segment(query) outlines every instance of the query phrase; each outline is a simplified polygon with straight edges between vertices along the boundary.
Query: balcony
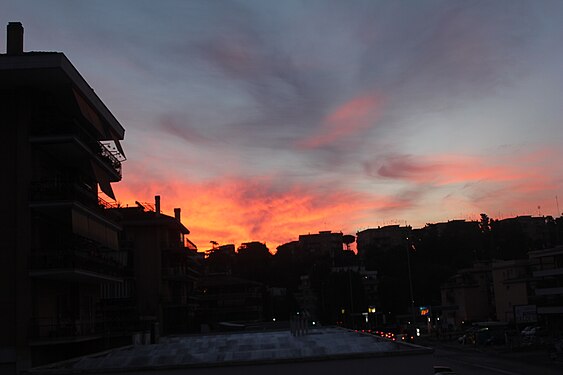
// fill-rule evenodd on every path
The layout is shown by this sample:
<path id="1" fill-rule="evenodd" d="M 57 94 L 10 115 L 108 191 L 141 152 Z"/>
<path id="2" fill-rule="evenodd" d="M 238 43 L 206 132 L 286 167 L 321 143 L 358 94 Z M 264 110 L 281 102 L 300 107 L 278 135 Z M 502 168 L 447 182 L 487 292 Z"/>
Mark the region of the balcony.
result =
<path id="1" fill-rule="evenodd" d="M 36 318 L 31 320 L 31 326 L 30 337 L 35 345 L 47 342 L 44 340 L 60 342 L 78 342 L 96 339 L 101 337 L 105 331 L 105 324 L 91 320 L 84 320 L 65 318 L 49 317 L 47 318 Z"/>
<path id="2" fill-rule="evenodd" d="M 96 185 L 74 179 L 50 179 L 46 180 L 32 182 L 30 186 L 30 201 L 37 201 L 69 200 L 82 202 L 86 204 L 94 205 L 99 204 Z"/>
<path id="3" fill-rule="evenodd" d="M 122 166 L 117 154 L 109 149 L 105 144 L 95 139 L 71 133 L 69 134 L 60 134 L 32 136 L 30 142 L 37 145 L 46 150 L 50 153 L 56 155 L 67 164 L 74 167 L 83 168 L 87 168 L 91 160 L 99 165 L 110 177 L 110 181 L 120 181 L 122 177 Z"/>
<path id="4" fill-rule="evenodd" d="M 535 292 L 536 296 L 544 296 L 559 295 L 563 295 L 563 287 L 553 287 L 549 288 L 536 288 Z"/>
<path id="5" fill-rule="evenodd" d="M 108 167 L 112 169 L 116 172 L 119 177 L 120 181 L 122 177 L 122 164 L 114 154 L 114 152 L 110 151 L 106 146 L 106 145 L 101 142 L 97 141 L 91 141 L 90 145 L 96 156 Z"/>
<path id="6" fill-rule="evenodd" d="M 94 241 L 75 235 L 58 247 L 53 249 L 39 250 L 32 251 L 30 255 L 30 276 L 40 278 L 60 280 L 76 282 L 98 283 L 102 281 L 120 281 L 125 271 L 125 265 L 117 260 L 122 252 L 119 252 L 107 249 Z"/>
<path id="7" fill-rule="evenodd" d="M 135 331 L 139 329 L 139 324 L 133 319 L 120 319 L 106 320 L 84 319 L 78 319 L 54 317 L 35 318 L 30 320 L 30 344 L 35 346 L 62 343 L 77 342 L 81 342 L 98 339 L 105 336 L 127 333 Z"/>
<path id="8" fill-rule="evenodd" d="M 553 268 L 551 269 L 547 269 L 536 271 L 533 272 L 533 277 L 539 278 L 542 277 L 558 276 L 562 276 L 563 274 L 563 268 Z"/>

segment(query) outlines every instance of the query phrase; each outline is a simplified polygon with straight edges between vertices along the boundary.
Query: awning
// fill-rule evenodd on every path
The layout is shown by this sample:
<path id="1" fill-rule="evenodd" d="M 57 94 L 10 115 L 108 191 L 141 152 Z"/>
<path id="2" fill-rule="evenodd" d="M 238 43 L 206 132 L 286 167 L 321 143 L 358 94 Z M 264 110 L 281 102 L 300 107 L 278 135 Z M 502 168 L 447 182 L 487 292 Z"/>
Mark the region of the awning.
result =
<path id="1" fill-rule="evenodd" d="M 91 165 L 95 176 L 97 181 L 100 188 L 106 195 L 114 200 L 116 200 L 114 193 L 111 186 L 110 180 L 106 174 L 95 162 L 91 160 Z"/>
<path id="2" fill-rule="evenodd" d="M 86 102 L 80 94 L 73 89 L 74 96 L 81 112 L 84 117 L 101 133 L 99 134 L 105 134 L 103 125 L 98 115 L 94 109 Z"/>

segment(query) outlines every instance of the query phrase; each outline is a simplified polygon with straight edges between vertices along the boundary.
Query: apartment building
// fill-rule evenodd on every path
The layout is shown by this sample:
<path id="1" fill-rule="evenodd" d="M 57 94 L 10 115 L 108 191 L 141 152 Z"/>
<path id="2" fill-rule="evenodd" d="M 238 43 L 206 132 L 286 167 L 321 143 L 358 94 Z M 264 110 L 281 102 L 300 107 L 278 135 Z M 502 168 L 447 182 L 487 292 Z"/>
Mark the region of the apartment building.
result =
<path id="1" fill-rule="evenodd" d="M 119 222 L 122 227 L 121 240 L 122 248 L 129 251 L 129 265 L 132 290 L 121 296 L 116 294 L 104 296 L 108 310 L 120 306 L 131 308 L 134 304 L 134 319 L 138 320 L 138 329 L 154 329 L 155 322 L 159 326 L 158 331 L 165 333 L 193 331 L 195 311 L 197 307 L 194 286 L 200 275 L 201 259 L 197 252 L 197 246 L 186 237 L 190 232 L 181 222 L 181 208 L 174 209 L 174 216 L 165 215 L 160 208 L 160 196 L 155 196 L 155 204 L 139 203 L 133 207 L 121 207 L 112 209 L 119 217 Z M 122 317 L 126 317 L 127 313 L 123 311 Z"/>
<path id="2" fill-rule="evenodd" d="M 559 334 L 563 333 L 563 245 L 548 249 L 533 251 L 528 253 L 530 260 L 533 261 L 532 275 L 535 286 L 533 295 L 530 302 L 536 306 L 537 310 L 538 319 L 551 333 L 558 332 Z"/>
<path id="3" fill-rule="evenodd" d="M 442 306 L 448 306 L 455 307 L 455 309 L 448 309 L 443 311 L 444 316 L 442 317 L 445 322 L 453 326 L 458 326 L 468 321 L 483 321 L 492 320 L 495 314 L 494 297 L 491 269 L 490 263 L 475 263 L 473 267 L 460 270 L 445 283 L 441 288 L 441 296 Z"/>
<path id="4" fill-rule="evenodd" d="M 125 130 L 64 54 L 57 52 L 23 52 L 23 26 L 16 21 L 8 24 L 7 53 L 0 55 L 0 113 L 5 142 L 0 150 L 4 176 L 1 191 L 5 198 L 2 231 L 2 251 L 0 257 L 0 321 L 2 333 L 0 337 L 0 372 L 24 370 L 30 366 L 98 349 L 103 345 L 107 325 L 99 311 L 100 285 L 107 282 L 121 283 L 126 260 L 118 245 L 119 226 L 98 194 L 99 188 L 107 199 L 114 199 L 111 183 L 121 181 L 121 163 L 125 158 L 120 144 Z"/>
<path id="5" fill-rule="evenodd" d="M 495 261 L 492 265 L 492 278 L 494 290 L 496 313 L 497 319 L 502 322 L 531 323 L 537 321 L 535 310 L 535 306 L 529 306 L 529 297 L 532 293 L 531 288 L 531 261 L 526 258 L 521 260 Z"/>

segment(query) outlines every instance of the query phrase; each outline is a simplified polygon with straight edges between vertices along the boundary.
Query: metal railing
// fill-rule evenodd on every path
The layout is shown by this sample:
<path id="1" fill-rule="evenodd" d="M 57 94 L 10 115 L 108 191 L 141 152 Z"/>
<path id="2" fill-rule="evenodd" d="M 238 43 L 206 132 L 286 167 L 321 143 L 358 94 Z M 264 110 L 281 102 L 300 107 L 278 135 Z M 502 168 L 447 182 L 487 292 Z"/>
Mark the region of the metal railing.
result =
<path id="1" fill-rule="evenodd" d="M 76 235 L 72 235 L 59 246 L 51 249 L 34 250 L 30 253 L 30 270 L 37 270 L 60 269 L 69 269 L 89 271 L 112 276 L 122 276 L 125 269 L 125 265 L 117 261 L 117 257 L 111 255 L 114 251 L 103 247 L 102 245 L 92 240 Z"/>
<path id="2" fill-rule="evenodd" d="M 106 335 L 125 332 L 131 332 L 139 330 L 141 324 L 133 319 L 113 319 L 109 320 L 93 319 L 79 319 L 56 317 L 39 317 L 30 320 L 30 329 L 29 336 L 33 339 L 58 339 Z"/>
<path id="3" fill-rule="evenodd" d="M 122 176 L 122 165 L 120 161 L 113 155 L 112 151 L 107 148 L 106 145 L 99 141 L 96 141 L 99 147 L 95 149 L 97 150 L 96 155 L 109 166 L 111 166 L 118 174 L 121 179 Z"/>
<path id="4" fill-rule="evenodd" d="M 79 181 L 78 179 L 58 178 L 53 178 L 51 179 L 31 182 L 30 187 L 31 200 L 56 199 L 69 199 L 81 201 L 89 201 L 94 202 L 97 197 L 97 191 L 95 186 L 91 186 L 84 182 Z"/>

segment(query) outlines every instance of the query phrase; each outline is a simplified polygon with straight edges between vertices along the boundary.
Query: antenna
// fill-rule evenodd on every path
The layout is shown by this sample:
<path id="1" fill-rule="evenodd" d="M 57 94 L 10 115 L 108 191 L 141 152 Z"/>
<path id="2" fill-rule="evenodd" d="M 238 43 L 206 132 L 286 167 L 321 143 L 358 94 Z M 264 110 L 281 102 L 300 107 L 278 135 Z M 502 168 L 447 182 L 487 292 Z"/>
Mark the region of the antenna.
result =
<path id="1" fill-rule="evenodd" d="M 555 197 L 557 209 L 557 215 L 556 217 L 562 216 L 562 214 L 560 210 L 558 200 L 558 196 L 556 195 Z"/>

